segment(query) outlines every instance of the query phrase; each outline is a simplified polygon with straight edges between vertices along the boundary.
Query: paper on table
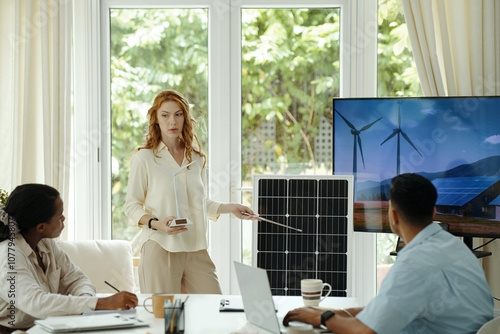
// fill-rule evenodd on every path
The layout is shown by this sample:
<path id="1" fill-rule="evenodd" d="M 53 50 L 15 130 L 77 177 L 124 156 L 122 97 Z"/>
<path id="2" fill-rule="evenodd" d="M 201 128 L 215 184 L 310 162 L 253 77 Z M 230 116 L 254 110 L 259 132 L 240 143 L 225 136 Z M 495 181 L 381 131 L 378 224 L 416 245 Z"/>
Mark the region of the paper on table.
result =
<path id="1" fill-rule="evenodd" d="M 55 333 L 64 333 L 80 331 L 97 330 L 116 328 L 137 327 L 149 326 L 149 324 L 132 316 L 127 316 L 114 313 L 88 316 L 84 317 L 79 315 L 77 316 L 64 316 L 50 317 L 45 319 L 35 320 L 35 324 L 40 326 L 47 331 Z"/>

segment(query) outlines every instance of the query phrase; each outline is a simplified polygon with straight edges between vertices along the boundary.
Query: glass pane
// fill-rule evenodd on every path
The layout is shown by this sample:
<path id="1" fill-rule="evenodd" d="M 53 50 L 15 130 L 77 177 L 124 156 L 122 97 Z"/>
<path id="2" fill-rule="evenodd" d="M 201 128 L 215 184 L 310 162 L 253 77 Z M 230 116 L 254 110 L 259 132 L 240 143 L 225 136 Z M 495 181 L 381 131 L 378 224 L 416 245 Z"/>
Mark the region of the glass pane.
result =
<path id="1" fill-rule="evenodd" d="M 187 98 L 191 105 L 192 114 L 198 124 L 197 134 L 203 149 L 207 154 L 208 132 L 207 108 L 208 104 L 208 15 L 207 9 L 114 9 L 110 11 L 111 33 L 111 92 L 112 152 L 112 205 L 113 239 L 133 240 L 139 231 L 136 225 L 130 223 L 124 214 L 125 201 L 131 153 L 139 146 L 143 144 L 147 123 L 146 115 L 155 96 L 161 91 L 168 89 L 177 90 Z"/>
<path id="2" fill-rule="evenodd" d="M 271 174 L 332 174 L 332 98 L 339 96 L 340 68 L 339 32 L 340 22 L 340 8 L 304 8 L 288 9 L 242 9 L 242 178 L 243 186 L 252 186 L 252 175 L 264 173 Z M 243 224 L 243 262 L 251 263 L 251 224 Z M 245 205 L 251 205 L 251 199 L 249 195 L 243 198 Z"/>
<path id="3" fill-rule="evenodd" d="M 400 0 L 379 0 L 378 21 L 378 97 L 415 96 L 423 96 L 420 84 L 410 45 L 407 29 Z M 395 256 L 388 255 L 396 249 L 397 235 L 393 234 L 377 234 L 377 287 L 379 287 L 382 281 L 395 260 Z"/>
<path id="4" fill-rule="evenodd" d="M 378 21 L 378 97 L 401 96 L 421 96 L 423 95 L 412 53 L 406 24 L 400 0 L 379 0 Z"/>

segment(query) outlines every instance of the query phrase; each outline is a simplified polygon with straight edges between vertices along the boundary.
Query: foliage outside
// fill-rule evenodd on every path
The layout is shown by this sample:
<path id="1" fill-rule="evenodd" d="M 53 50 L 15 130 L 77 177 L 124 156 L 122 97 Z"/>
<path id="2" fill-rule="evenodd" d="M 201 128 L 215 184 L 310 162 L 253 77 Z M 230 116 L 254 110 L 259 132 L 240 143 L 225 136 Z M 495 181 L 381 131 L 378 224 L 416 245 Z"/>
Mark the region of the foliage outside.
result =
<path id="1" fill-rule="evenodd" d="M 378 21 L 378 67 L 377 71 L 378 77 L 378 97 L 406 97 L 421 96 L 422 92 L 415 64 L 413 60 L 409 38 L 402 7 L 400 0 L 379 0 Z"/>
<path id="2" fill-rule="evenodd" d="M 406 25 L 400 0 L 379 0 L 378 23 L 378 97 L 386 97 L 421 96 L 422 93 L 415 64 L 414 64 Z M 395 249 L 397 241 L 397 235 L 388 233 L 379 233 L 377 236 L 377 264 L 387 264 L 395 262 L 395 257 L 388 254 Z"/>
<path id="3" fill-rule="evenodd" d="M 0 206 L 5 206 L 6 204 L 6 203 L 8 196 L 8 192 L 2 189 L 0 189 Z"/>
<path id="4" fill-rule="evenodd" d="M 244 9 L 242 16 L 242 150 L 248 149 L 251 141 L 257 141 L 260 145 L 254 146 L 255 152 L 248 152 L 242 156 L 243 172 L 243 183 L 251 184 L 251 174 L 268 173 L 288 173 L 299 174 L 311 170 L 316 171 L 318 162 L 315 156 L 314 138 L 318 134 L 320 121 L 326 119 L 331 125 L 332 113 L 332 98 L 339 96 L 340 70 L 340 56 L 339 41 L 340 13 L 338 9 L 323 8 L 319 9 Z M 259 130 L 265 123 L 274 125 L 275 131 L 274 135 L 262 138 L 263 134 Z M 269 150 L 275 153 L 266 161 L 259 163 L 255 159 L 260 152 Z M 331 175 L 331 151 L 329 157 L 320 168 Z"/>
<path id="5" fill-rule="evenodd" d="M 190 103 L 192 115 L 198 122 L 197 134 L 203 149 L 207 152 L 208 132 L 207 134 L 208 76 L 208 15 L 206 9 L 117 9 L 111 11 L 111 107 L 112 129 L 112 204 L 113 238 L 131 240 L 138 232 L 137 226 L 130 223 L 124 213 L 125 201 L 128 180 L 130 159 L 133 151 L 144 143 L 147 124 L 146 114 L 157 94 L 166 89 L 175 89 L 186 97 Z"/>

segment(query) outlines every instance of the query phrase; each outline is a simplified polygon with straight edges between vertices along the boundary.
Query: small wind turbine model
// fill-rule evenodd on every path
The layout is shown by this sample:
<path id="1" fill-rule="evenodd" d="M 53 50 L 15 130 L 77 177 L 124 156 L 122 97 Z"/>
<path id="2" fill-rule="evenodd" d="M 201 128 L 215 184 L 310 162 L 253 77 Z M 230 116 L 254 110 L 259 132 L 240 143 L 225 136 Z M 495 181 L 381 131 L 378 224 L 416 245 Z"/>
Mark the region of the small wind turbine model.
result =
<path id="1" fill-rule="evenodd" d="M 400 101 L 399 103 L 398 101 L 398 128 L 394 129 L 393 128 L 393 133 L 386 138 L 380 145 L 382 145 L 386 142 L 393 137 L 397 135 L 397 172 L 396 176 L 400 174 L 400 133 L 406 141 L 415 149 L 420 156 L 423 156 L 411 141 L 407 135 L 402 131 L 401 126 Z"/>

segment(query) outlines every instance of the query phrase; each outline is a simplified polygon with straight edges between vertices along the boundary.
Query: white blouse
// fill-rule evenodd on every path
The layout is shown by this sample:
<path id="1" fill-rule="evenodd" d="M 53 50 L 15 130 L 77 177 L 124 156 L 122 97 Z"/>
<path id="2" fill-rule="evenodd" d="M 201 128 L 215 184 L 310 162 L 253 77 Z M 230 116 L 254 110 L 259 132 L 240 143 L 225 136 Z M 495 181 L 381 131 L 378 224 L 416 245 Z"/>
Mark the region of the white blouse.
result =
<path id="1" fill-rule="evenodd" d="M 203 166 L 205 159 L 193 151 L 192 156 L 192 164 L 187 168 L 182 168 L 189 164 L 185 156 L 180 167 L 163 142 L 159 144 L 156 158 L 152 149 L 142 149 L 135 153 L 131 159 L 129 179 L 127 189 L 125 212 L 128 218 L 136 225 L 145 214 L 161 219 L 170 216 L 181 218 L 189 218 L 193 224 L 188 226 L 188 231 L 183 232 L 176 235 L 168 235 L 161 231 L 155 231 L 143 226 L 141 233 L 141 244 L 151 239 L 157 242 L 166 250 L 172 252 L 192 252 L 202 250 L 207 248 L 206 234 L 207 228 L 206 218 L 217 220 L 217 213 L 220 203 L 205 198 L 206 170 Z M 176 192 L 178 196 L 180 216 L 176 204 Z M 177 192 L 175 191 L 174 182 L 176 183 Z"/>
<path id="2" fill-rule="evenodd" d="M 46 269 L 45 273 L 39 265 L 35 253 L 19 232 L 13 242 L 4 239 L 0 244 L 0 325 L 7 327 L 20 328 L 27 328 L 34 325 L 34 320 L 54 316 L 82 314 L 82 312 L 95 309 L 98 299 L 95 295 L 96 291 L 94 286 L 83 272 L 73 263 L 65 252 L 59 248 L 53 239 L 42 239 L 37 246 Z M 86 293 L 90 296 L 80 296 Z"/>

